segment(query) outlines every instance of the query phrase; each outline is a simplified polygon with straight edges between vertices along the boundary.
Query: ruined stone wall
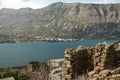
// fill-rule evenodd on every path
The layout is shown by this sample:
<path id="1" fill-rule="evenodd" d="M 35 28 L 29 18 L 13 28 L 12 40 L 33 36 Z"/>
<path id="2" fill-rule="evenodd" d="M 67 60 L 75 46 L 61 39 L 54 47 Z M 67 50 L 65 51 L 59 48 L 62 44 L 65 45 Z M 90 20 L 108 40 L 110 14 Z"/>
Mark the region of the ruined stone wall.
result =
<path id="1" fill-rule="evenodd" d="M 63 71 L 63 77 L 64 79 L 62 80 L 75 80 L 76 79 L 78 75 L 82 74 L 86 74 L 88 70 L 89 71 L 93 70 L 93 57 L 94 51 L 92 47 L 86 47 L 80 46 L 82 47 L 79 47 L 75 50 L 74 50 L 70 48 L 65 50 L 64 64 Z"/>
<path id="2" fill-rule="evenodd" d="M 63 80 L 77 80 L 77 77 L 82 74 L 86 74 L 88 75 L 87 79 L 90 80 L 120 80 L 120 67 L 119 69 L 120 65 L 120 42 L 118 42 L 116 43 L 111 45 L 109 44 L 103 43 L 105 44 L 97 44 L 96 46 L 90 47 L 81 46 L 79 47 L 75 50 L 74 50 L 70 48 L 65 50 L 65 54 L 63 70 Z"/>
<path id="3" fill-rule="evenodd" d="M 48 61 L 48 64 L 50 71 L 56 68 L 58 68 L 62 67 L 62 66 L 64 59 L 52 59 Z"/>
<path id="4" fill-rule="evenodd" d="M 41 62 L 43 63 L 35 62 L 30 62 L 27 66 L 27 71 L 30 72 L 38 72 L 42 70 L 48 70 L 49 72 L 49 68 L 47 64 L 48 63 Z"/>
<path id="5" fill-rule="evenodd" d="M 76 54 L 74 50 L 72 49 L 69 49 L 65 50 L 65 55 L 63 69 L 63 80 L 70 80 L 75 79 L 75 75 L 73 71 L 72 70 L 72 66 L 74 62 L 74 58 L 75 60 L 74 55 Z"/>
<path id="6" fill-rule="evenodd" d="M 120 80 L 120 62 L 119 64 L 120 60 L 120 46 L 118 44 L 113 45 L 105 44 L 98 44 L 100 45 L 96 45 L 95 49 L 95 53 L 98 53 L 96 54 L 95 54 L 93 60 L 94 58 L 94 70 L 90 72 L 89 72 L 88 76 L 88 80 Z M 117 48 L 116 46 L 117 45 Z"/>

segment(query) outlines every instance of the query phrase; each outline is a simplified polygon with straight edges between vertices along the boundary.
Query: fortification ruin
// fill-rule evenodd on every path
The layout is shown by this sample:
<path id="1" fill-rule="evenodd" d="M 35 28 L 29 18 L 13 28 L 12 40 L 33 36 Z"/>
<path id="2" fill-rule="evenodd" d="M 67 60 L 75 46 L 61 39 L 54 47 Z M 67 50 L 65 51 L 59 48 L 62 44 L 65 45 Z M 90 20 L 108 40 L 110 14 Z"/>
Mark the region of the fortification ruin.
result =
<path id="1" fill-rule="evenodd" d="M 98 45 L 89 47 L 87 46 L 80 46 L 75 50 L 74 50 L 70 48 L 65 50 L 64 62 L 63 71 L 63 80 L 80 80 L 78 79 L 80 75 L 85 75 L 85 79 L 88 80 L 120 80 L 120 67 L 119 69 L 120 65 L 120 41 L 117 42 L 111 45 L 106 43 L 100 44 L 96 44 Z M 113 72 L 115 73 L 116 71 L 116 74 L 114 74 L 115 75 L 114 78 L 112 78 L 113 74 Z"/>

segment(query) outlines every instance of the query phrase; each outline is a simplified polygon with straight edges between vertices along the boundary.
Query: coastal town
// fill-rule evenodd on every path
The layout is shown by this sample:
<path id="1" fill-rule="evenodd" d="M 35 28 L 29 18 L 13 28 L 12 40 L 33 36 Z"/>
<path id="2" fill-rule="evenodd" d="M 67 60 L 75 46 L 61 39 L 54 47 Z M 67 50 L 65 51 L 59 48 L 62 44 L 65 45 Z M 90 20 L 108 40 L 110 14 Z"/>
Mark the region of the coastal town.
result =
<path id="1" fill-rule="evenodd" d="M 79 47 L 75 50 L 74 50 L 71 48 L 69 48 L 65 50 L 65 54 L 63 59 L 52 59 L 47 62 L 39 62 L 35 61 L 31 62 L 25 66 L 11 67 L 6 69 L 11 72 L 16 72 L 17 74 L 18 79 L 14 79 L 16 78 L 14 76 L 10 76 L 5 78 L 0 79 L 0 80 L 119 80 L 120 78 L 120 41 L 119 41 L 112 44 L 105 43 L 97 44 L 94 46 L 77 46 Z M 0 72 L 4 71 L 4 68 L 2 68 L 1 67 Z"/>
<path id="2" fill-rule="evenodd" d="M 29 42 L 37 42 L 35 41 L 44 42 L 66 42 L 73 41 L 84 40 L 86 39 L 80 39 L 66 38 L 53 38 L 49 37 L 41 38 L 38 36 L 34 36 L 34 38 L 25 38 L 27 37 L 21 38 L 12 38 L 8 39 L 3 37 L 3 38 L 0 39 L 0 43 L 16 43 Z"/>

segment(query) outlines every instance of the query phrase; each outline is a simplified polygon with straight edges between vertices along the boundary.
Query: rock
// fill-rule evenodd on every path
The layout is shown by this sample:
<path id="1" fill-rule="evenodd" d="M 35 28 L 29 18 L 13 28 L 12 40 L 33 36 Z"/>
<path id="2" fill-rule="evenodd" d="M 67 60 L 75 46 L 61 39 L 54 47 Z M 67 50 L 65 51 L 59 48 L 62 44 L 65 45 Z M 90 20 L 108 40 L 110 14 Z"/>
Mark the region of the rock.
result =
<path id="1" fill-rule="evenodd" d="M 100 77 L 103 78 L 104 78 L 110 75 L 111 73 L 111 71 L 109 70 L 104 70 L 100 72 Z"/>
<path id="2" fill-rule="evenodd" d="M 88 73 L 89 76 L 93 76 L 96 72 L 94 71 L 92 71 Z"/>
<path id="3" fill-rule="evenodd" d="M 117 67 L 119 68 L 113 70 L 113 71 L 110 72 L 113 74 L 120 74 L 120 67 Z"/>
<path id="4" fill-rule="evenodd" d="M 118 75 L 112 75 L 110 80 L 112 79 L 115 80 L 120 80 L 120 74 L 116 74 Z"/>
<path id="5" fill-rule="evenodd" d="M 100 71 L 100 67 L 98 67 L 94 69 L 96 73 L 99 73 Z"/>
<path id="6" fill-rule="evenodd" d="M 91 80 L 100 80 L 96 77 Z"/>

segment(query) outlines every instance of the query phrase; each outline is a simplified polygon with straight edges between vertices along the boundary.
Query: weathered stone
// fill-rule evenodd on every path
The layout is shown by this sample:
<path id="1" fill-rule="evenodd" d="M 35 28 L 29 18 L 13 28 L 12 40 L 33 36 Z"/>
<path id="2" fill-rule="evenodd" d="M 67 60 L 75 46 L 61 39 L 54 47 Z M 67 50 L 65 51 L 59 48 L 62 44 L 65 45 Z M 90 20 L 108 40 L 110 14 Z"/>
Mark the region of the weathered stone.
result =
<path id="1" fill-rule="evenodd" d="M 100 80 L 96 77 L 91 80 Z"/>
<path id="2" fill-rule="evenodd" d="M 96 67 L 98 68 L 94 68 L 94 71 L 97 73 L 99 73 L 101 69 L 100 67 Z"/>
<path id="3" fill-rule="evenodd" d="M 120 74 L 120 67 L 118 67 L 118 68 L 110 72 L 113 74 Z"/>
<path id="4" fill-rule="evenodd" d="M 96 72 L 94 70 L 88 73 L 89 76 L 93 76 Z"/>
<path id="5" fill-rule="evenodd" d="M 62 65 L 64 61 L 64 59 L 52 59 L 48 61 L 48 64 L 50 71 L 55 68 L 63 67 L 62 66 Z"/>
<path id="6" fill-rule="evenodd" d="M 115 80 L 120 80 L 120 74 L 116 74 L 118 75 L 112 75 L 111 78 Z"/>
<path id="7" fill-rule="evenodd" d="M 69 76 L 68 80 L 72 79 L 73 80 L 72 76 L 73 78 L 76 74 L 77 75 L 81 74 L 85 72 L 89 72 L 88 75 L 88 80 L 119 80 L 120 75 L 115 76 L 117 75 L 115 74 L 120 74 L 120 68 L 118 68 L 120 64 L 119 65 L 120 57 L 120 51 L 118 51 L 119 47 L 117 45 L 117 50 L 114 46 L 115 44 L 110 45 L 108 44 L 99 44 L 93 47 L 83 47 L 85 46 L 80 47 L 74 51 L 73 49 L 68 49 L 67 53 L 66 51 L 65 54 L 65 58 L 67 57 L 68 58 L 67 61 L 65 59 L 66 64 L 66 67 L 69 68 L 70 68 L 70 74 L 65 74 Z M 67 73 L 67 69 L 66 71 L 63 72 L 66 73 Z M 67 65 L 68 63 L 69 65 L 68 67 Z M 73 74 L 75 75 L 70 75 Z M 71 59 L 72 57 L 72 61 Z M 93 69 L 94 66 L 94 70 Z M 93 71 L 91 71 L 92 69 Z M 111 71 L 112 70 L 114 71 Z"/>
<path id="8" fill-rule="evenodd" d="M 92 49 L 89 47 L 79 47 L 79 48 L 75 50 L 71 49 L 66 49 L 65 52 L 65 59 L 64 63 L 65 63 L 63 69 L 64 70 L 66 71 L 63 72 L 64 76 L 64 79 L 68 78 L 66 79 L 70 80 L 68 79 L 74 79 L 75 78 L 75 74 L 78 75 L 85 73 L 87 73 L 87 71 L 89 71 L 93 70 L 93 56 L 92 58 L 93 54 L 92 56 L 93 52 Z M 68 68 L 67 69 L 69 68 L 69 70 L 66 70 L 64 68 Z"/>
<path id="9" fill-rule="evenodd" d="M 103 70 L 99 73 L 101 78 L 104 78 L 110 75 L 111 74 L 110 70 Z"/>

